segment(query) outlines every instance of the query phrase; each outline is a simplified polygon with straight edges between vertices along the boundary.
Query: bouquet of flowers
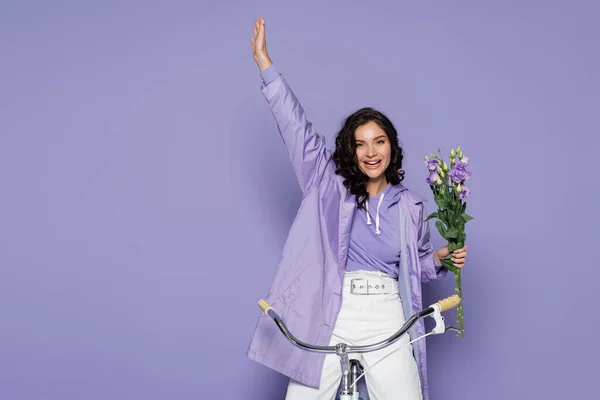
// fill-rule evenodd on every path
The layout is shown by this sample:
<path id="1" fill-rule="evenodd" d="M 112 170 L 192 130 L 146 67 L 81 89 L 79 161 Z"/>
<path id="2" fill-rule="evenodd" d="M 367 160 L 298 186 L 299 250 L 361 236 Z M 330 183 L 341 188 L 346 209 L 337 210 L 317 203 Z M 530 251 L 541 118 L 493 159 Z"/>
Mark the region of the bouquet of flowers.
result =
<path id="1" fill-rule="evenodd" d="M 454 265 L 451 259 L 453 251 L 463 247 L 466 239 L 465 224 L 473 218 L 466 213 L 466 200 L 471 192 L 465 183 L 472 174 L 466 168 L 469 162 L 469 158 L 464 156 L 460 147 L 450 150 L 449 165 L 443 160 L 440 148 L 437 155 L 425 156 L 425 163 L 429 173 L 426 180 L 432 190 L 435 202 L 438 207 L 437 211 L 430 214 L 426 220 L 437 219 L 435 224 L 441 236 L 448 241 L 448 248 L 450 255 L 440 261 L 443 265 L 455 274 L 455 292 L 462 300 L 461 270 Z M 463 302 L 461 301 L 457 307 L 457 325 L 459 325 L 463 340 L 464 338 Z"/>

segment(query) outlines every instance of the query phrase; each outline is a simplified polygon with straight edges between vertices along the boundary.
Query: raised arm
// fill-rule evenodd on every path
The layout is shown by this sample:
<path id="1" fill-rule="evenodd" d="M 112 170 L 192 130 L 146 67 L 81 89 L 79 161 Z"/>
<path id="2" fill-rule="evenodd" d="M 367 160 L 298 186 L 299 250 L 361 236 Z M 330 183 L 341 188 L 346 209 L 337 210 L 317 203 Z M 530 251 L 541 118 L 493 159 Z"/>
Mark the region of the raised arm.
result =
<path id="1" fill-rule="evenodd" d="M 254 36 L 250 38 L 252 45 L 254 59 L 258 66 L 264 81 L 261 90 L 268 103 L 286 147 L 302 191 L 304 195 L 317 185 L 325 174 L 333 173 L 335 168 L 332 163 L 330 151 L 326 148 L 325 138 L 316 131 L 311 122 L 307 119 L 304 109 L 284 78 L 275 69 L 266 49 L 265 28 L 264 20 L 261 18 L 255 22 L 254 31 Z"/>

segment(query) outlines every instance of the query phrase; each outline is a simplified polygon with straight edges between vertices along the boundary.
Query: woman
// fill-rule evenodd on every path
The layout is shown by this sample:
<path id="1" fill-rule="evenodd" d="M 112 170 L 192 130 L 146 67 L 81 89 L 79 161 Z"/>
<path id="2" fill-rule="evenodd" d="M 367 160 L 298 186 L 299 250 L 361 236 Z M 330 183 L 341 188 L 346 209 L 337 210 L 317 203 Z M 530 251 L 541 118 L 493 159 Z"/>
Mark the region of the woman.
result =
<path id="1" fill-rule="evenodd" d="M 250 39 L 254 57 L 263 79 L 262 92 L 268 102 L 288 151 L 303 194 L 302 204 L 289 233 L 278 268 L 266 299 L 279 313 L 297 337 L 306 342 L 321 345 L 335 344 L 341 341 L 357 345 L 378 341 L 398 330 L 409 316 L 422 308 L 421 283 L 447 275 L 439 260 L 450 254 L 447 247 L 433 251 L 423 201 L 400 184 L 405 173 L 401 170 L 403 155 L 394 126 L 384 114 L 369 108 L 360 109 L 348 117 L 336 138 L 336 148 L 332 155 L 326 147 L 324 138 L 314 130 L 298 100 L 285 80 L 275 69 L 266 49 L 264 19 L 255 21 L 254 34 Z M 337 356 L 305 352 L 288 343 L 268 317 L 261 315 L 247 355 L 252 359 L 290 377 L 286 400 L 334 399 L 342 372 Z M 394 345 L 362 356 L 369 396 L 372 400 L 398 399 L 428 399 L 424 339 L 405 347 L 410 339 L 406 336 Z M 454 252 L 452 259 L 457 267 L 463 268 L 467 246 Z M 421 320 L 410 332 L 412 339 L 422 335 L 425 328 Z"/>

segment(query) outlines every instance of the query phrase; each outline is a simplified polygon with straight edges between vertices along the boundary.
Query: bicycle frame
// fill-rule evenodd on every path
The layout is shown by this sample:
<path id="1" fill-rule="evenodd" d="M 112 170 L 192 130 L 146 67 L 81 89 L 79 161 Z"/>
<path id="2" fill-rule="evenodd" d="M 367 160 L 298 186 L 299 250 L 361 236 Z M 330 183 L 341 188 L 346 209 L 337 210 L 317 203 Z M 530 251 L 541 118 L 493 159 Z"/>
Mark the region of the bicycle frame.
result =
<path id="1" fill-rule="evenodd" d="M 342 343 L 332 346 L 319 346 L 306 343 L 296 338 L 288 329 L 284 322 L 274 310 L 266 301 L 261 299 L 258 303 L 262 311 L 274 321 L 282 333 L 290 343 L 304 350 L 318 353 L 337 354 L 340 359 L 342 371 L 340 395 L 340 400 L 358 400 L 358 393 L 356 389 L 356 383 L 362 375 L 362 369 L 358 360 L 348 358 L 350 353 L 365 353 L 380 350 L 396 342 L 420 319 L 427 317 L 432 317 L 436 324 L 430 334 L 442 334 L 449 330 L 460 331 L 454 327 L 445 325 L 443 317 L 441 313 L 457 306 L 461 300 L 457 294 L 439 301 L 409 317 L 401 328 L 389 337 L 381 341 L 367 345 L 353 346 Z"/>

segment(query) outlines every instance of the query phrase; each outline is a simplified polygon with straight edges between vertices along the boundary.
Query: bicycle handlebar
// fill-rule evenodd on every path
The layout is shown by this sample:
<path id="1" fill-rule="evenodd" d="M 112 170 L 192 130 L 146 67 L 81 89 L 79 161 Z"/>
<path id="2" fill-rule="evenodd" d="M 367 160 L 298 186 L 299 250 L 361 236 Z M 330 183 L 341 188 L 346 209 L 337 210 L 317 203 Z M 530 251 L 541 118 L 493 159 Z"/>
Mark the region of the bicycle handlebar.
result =
<path id="1" fill-rule="evenodd" d="M 259 306 L 264 313 L 268 315 L 268 310 L 273 308 L 263 299 L 262 299 L 258 302 Z"/>
<path id="2" fill-rule="evenodd" d="M 458 295 L 453 295 L 439 301 L 431 306 L 423 310 L 412 315 L 398 331 L 386 339 L 369 345 L 351 346 L 344 344 L 339 344 L 336 346 L 320 346 L 308 344 L 301 341 L 291 334 L 283 321 L 269 304 L 263 298 L 258 302 L 259 306 L 264 313 L 273 319 L 284 336 L 294 345 L 304 350 L 321 353 L 334 353 L 338 354 L 359 353 L 369 352 L 379 350 L 392 344 L 402 337 L 419 319 L 433 314 L 437 324 L 444 320 L 439 315 L 440 313 L 451 309 L 457 306 L 461 300 Z M 437 325 L 433 333 L 441 333 L 448 328 L 440 330 Z"/>
<path id="3" fill-rule="evenodd" d="M 451 309 L 455 307 L 459 304 L 461 300 L 459 296 L 457 295 L 453 295 L 441 300 L 440 299 L 437 303 L 440 307 L 440 312 L 443 312 Z"/>

